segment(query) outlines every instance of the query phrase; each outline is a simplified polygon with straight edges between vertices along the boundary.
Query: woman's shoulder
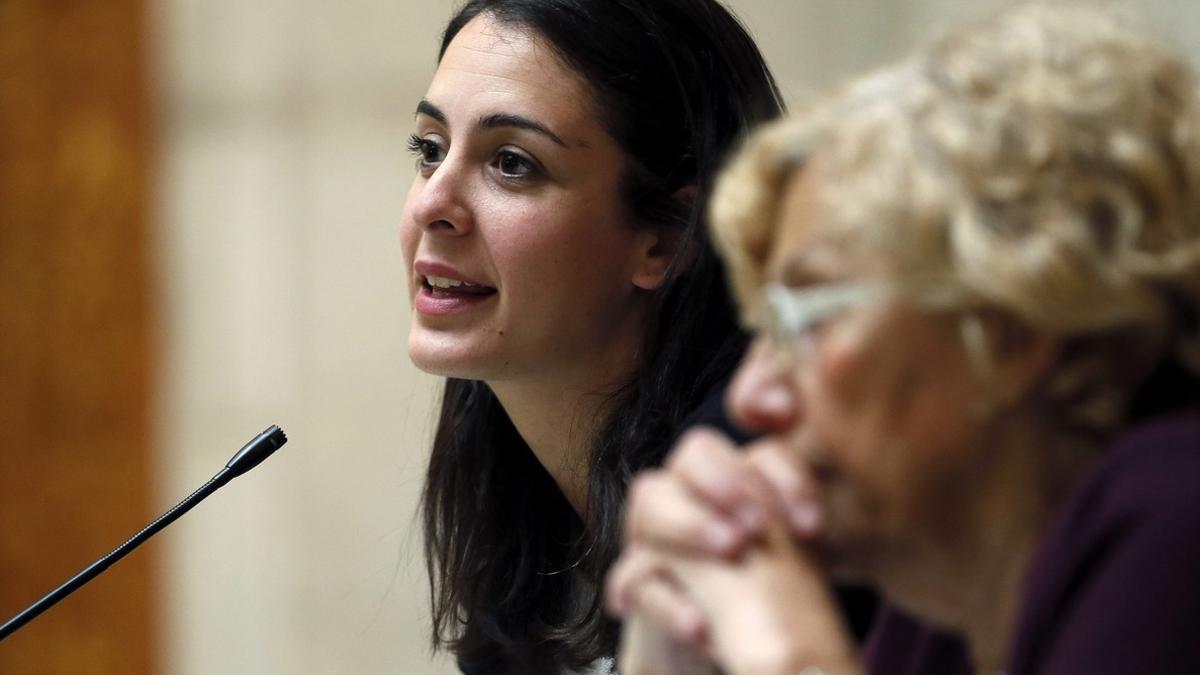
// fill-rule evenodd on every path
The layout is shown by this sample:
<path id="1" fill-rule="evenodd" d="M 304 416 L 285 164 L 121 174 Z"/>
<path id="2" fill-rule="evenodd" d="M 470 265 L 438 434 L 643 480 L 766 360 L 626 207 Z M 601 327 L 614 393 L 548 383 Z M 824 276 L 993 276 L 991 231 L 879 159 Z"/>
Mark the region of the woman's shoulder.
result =
<path id="1" fill-rule="evenodd" d="M 1047 531 L 1029 571 L 1015 641 L 1012 673 L 1051 672 L 1123 673 L 1127 672 L 1200 673 L 1200 644 L 1192 638 L 1200 623 L 1200 502 L 1200 412 L 1163 417 L 1137 425 L 1114 441 L 1067 499 Z"/>
<path id="2" fill-rule="evenodd" d="M 1200 463 L 1200 409 L 1160 416 L 1137 425 L 1116 438 L 1100 464 L 1100 471 L 1112 473 L 1108 480 L 1128 480 L 1130 468 L 1136 471 L 1138 476 L 1173 482 L 1184 476 L 1167 477 L 1178 466 Z"/>
<path id="3" fill-rule="evenodd" d="M 1078 540 L 1082 543 L 1091 537 L 1104 536 L 1134 541 L 1155 533 L 1168 537 L 1173 541 L 1190 532 L 1200 529 L 1200 410 L 1160 417 L 1137 425 L 1117 437 L 1067 499 L 1054 525 L 1067 541 Z M 1053 541 L 1042 548 L 1057 548 Z"/>
<path id="4" fill-rule="evenodd" d="M 705 395 L 697 406 L 691 410 L 678 427 L 671 445 L 690 429 L 703 426 L 718 429 L 737 443 L 741 444 L 751 440 L 752 436 L 735 424 L 729 416 L 725 404 L 726 391 L 729 385 L 731 376 L 726 376 L 714 384 Z"/>

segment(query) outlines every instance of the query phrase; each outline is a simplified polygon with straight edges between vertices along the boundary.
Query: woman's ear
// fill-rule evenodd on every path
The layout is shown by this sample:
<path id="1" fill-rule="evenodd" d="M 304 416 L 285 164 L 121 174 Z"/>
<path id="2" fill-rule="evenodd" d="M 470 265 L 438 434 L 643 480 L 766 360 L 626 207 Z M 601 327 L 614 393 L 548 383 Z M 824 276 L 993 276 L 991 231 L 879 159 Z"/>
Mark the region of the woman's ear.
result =
<path id="1" fill-rule="evenodd" d="M 638 257 L 631 281 L 635 286 L 644 290 L 655 290 L 661 287 L 666 281 L 677 252 L 680 237 L 677 230 L 647 230 L 636 233 L 636 249 Z"/>
<path id="2" fill-rule="evenodd" d="M 632 282 L 636 287 L 646 290 L 656 290 L 666 282 L 672 268 L 688 264 L 680 257 L 692 255 L 685 240 L 683 227 L 669 226 L 657 226 L 644 228 L 637 233 L 636 238 L 638 259 L 633 273 Z M 696 198 L 697 190 L 696 185 L 688 185 L 676 191 L 672 197 L 682 208 L 690 209 Z"/>
<path id="3" fill-rule="evenodd" d="M 1045 381 L 1060 356 L 1062 345 L 1059 339 L 1032 330 L 1010 318 L 996 315 L 983 316 L 992 357 L 995 363 L 995 393 L 1000 404 L 1007 405 L 1025 398 Z"/>

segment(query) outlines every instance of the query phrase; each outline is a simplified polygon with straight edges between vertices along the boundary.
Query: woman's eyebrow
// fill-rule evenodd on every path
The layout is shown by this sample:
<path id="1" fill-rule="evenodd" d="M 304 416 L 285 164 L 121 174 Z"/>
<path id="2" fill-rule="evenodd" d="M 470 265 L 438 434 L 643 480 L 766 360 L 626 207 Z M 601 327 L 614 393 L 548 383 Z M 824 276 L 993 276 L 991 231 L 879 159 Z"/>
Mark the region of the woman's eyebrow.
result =
<path id="1" fill-rule="evenodd" d="M 510 127 L 532 131 L 543 135 L 562 147 L 568 147 L 566 143 L 556 134 L 544 125 L 532 119 L 520 115 L 504 113 L 494 113 L 481 118 L 478 123 L 479 128 L 487 130 Z M 417 104 L 416 115 L 426 115 L 443 125 L 447 125 L 447 119 L 445 113 L 430 101 L 423 99 Z"/>
<path id="2" fill-rule="evenodd" d="M 568 146 L 560 137 L 538 122 L 529 118 L 513 114 L 497 113 L 482 117 L 478 122 L 478 126 L 483 129 L 495 129 L 505 127 L 513 127 L 532 131 L 543 135 L 564 148 Z"/>
<path id="3" fill-rule="evenodd" d="M 417 105 L 415 114 L 429 116 L 441 124 L 446 126 L 446 116 L 437 106 L 427 100 L 423 99 Z"/>
<path id="4" fill-rule="evenodd" d="M 813 255 L 807 251 L 800 251 L 789 255 L 780 263 L 776 266 L 777 280 L 787 286 L 799 287 L 821 282 L 825 280 L 814 268 Z"/>

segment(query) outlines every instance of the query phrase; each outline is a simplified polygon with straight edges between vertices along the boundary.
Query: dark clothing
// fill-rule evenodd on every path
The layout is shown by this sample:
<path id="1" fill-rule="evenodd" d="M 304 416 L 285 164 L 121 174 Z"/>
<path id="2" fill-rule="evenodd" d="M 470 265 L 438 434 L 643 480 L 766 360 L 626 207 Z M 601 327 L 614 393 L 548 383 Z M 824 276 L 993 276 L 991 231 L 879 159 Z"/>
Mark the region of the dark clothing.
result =
<path id="1" fill-rule="evenodd" d="M 504 675 L 505 671 L 503 664 L 497 663 L 465 663 L 459 660 L 458 665 L 460 672 L 464 675 Z"/>
<path id="2" fill-rule="evenodd" d="M 499 660 L 483 662 L 466 663 L 459 661 L 458 666 L 462 675 L 513 675 L 511 670 L 505 662 Z"/>
<path id="3" fill-rule="evenodd" d="M 675 436 L 669 445 L 673 447 L 686 432 L 695 427 L 710 427 L 718 430 L 728 437 L 737 445 L 742 445 L 754 439 L 755 435 L 747 432 L 733 422 L 729 417 L 725 407 L 725 398 L 730 380 L 725 379 L 707 393 L 702 402 L 683 419 Z"/>
<path id="4" fill-rule="evenodd" d="M 1141 424 L 1111 445 L 1066 497 L 1049 525 L 1027 573 L 1007 675 L 1123 675 L 1138 673 L 1193 675 L 1200 673 L 1200 567 L 1200 413 L 1176 414 Z M 883 609 L 865 654 L 869 672 L 876 675 L 936 675 L 968 673 L 961 644 L 951 637 L 922 628 L 898 611 Z M 964 659 L 962 668 L 953 665 L 955 659 Z"/>
<path id="5" fill-rule="evenodd" d="M 1200 488 L 1200 412 L 1162 418 L 1141 426 L 1117 441 L 1075 489 L 1048 529 L 1029 571 L 1008 674 L 1012 675 L 1085 673 L 1089 675 L 1144 673 L 1163 675 L 1200 673 Z"/>
<path id="6" fill-rule="evenodd" d="M 885 604 L 879 610 L 864 649 L 864 659 L 869 675 L 970 675 L 974 672 L 962 641 L 952 634 L 928 628 L 900 610 Z"/>

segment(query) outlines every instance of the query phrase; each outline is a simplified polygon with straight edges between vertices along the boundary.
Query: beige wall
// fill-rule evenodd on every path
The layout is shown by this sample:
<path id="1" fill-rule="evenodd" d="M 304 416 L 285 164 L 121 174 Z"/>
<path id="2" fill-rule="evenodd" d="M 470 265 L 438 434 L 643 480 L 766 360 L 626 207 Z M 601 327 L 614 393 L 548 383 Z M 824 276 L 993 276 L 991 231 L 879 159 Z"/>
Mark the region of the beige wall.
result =
<path id="1" fill-rule="evenodd" d="M 156 14 L 164 131 L 159 212 L 165 367 L 157 428 L 161 458 L 157 503 L 167 506 L 211 476 L 243 441 L 270 423 L 280 423 L 292 439 L 280 455 L 231 485 L 164 534 L 163 672 L 178 674 L 447 673 L 445 662 L 431 662 L 424 646 L 428 610 L 413 512 L 429 436 L 435 381 L 415 371 L 404 356 L 407 308 L 395 227 L 412 170 L 404 147 L 413 108 L 432 74 L 437 36 L 454 3 L 444 0 L 160 0 Z M 732 4 L 756 35 L 790 98 L 896 54 L 966 2 L 946 0 L 735 0 Z M 1200 3 L 1160 0 L 1144 7 L 1182 41 L 1200 35 Z"/>

